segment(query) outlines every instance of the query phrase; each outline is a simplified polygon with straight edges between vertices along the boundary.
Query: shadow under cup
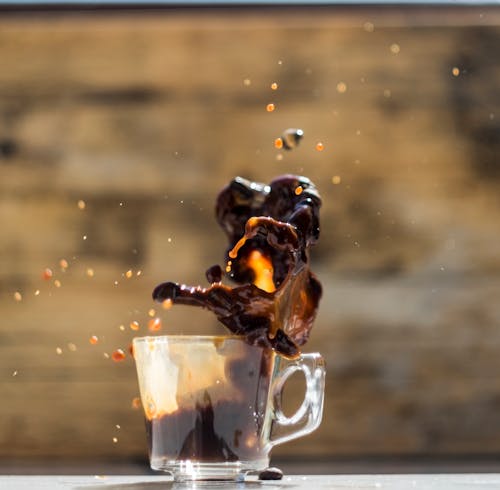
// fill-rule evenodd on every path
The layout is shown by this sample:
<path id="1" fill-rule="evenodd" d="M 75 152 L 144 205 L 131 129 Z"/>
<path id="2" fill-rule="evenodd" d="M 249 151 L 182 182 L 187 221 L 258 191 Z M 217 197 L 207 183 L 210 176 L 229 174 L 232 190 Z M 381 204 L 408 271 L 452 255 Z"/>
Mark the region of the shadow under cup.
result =
<path id="1" fill-rule="evenodd" d="M 304 354 L 296 360 L 290 361 L 276 355 L 272 350 L 248 345 L 241 336 L 157 336 L 136 338 L 133 342 L 140 392 L 145 415 L 151 467 L 171 473 L 176 481 L 193 480 L 242 480 L 247 473 L 259 471 L 268 467 L 270 450 L 275 445 L 305 435 L 318 427 L 322 416 L 325 371 L 323 358 L 318 354 Z M 298 370 L 304 374 L 306 385 L 304 401 L 295 414 L 290 417 L 285 416 L 281 408 L 281 395 L 287 379 Z"/>

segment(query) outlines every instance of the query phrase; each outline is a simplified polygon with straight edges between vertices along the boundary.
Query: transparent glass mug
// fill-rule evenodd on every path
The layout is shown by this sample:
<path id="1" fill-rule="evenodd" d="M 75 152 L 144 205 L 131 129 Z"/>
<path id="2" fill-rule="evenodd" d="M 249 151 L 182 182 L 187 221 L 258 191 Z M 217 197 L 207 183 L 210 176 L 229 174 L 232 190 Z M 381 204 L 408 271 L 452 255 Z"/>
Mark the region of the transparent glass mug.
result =
<path id="1" fill-rule="evenodd" d="M 141 399 L 145 415 L 151 468 L 171 473 L 176 481 L 197 480 L 244 480 L 246 473 L 261 471 L 269 466 L 269 453 L 273 446 L 305 435 L 318 428 L 322 418 L 325 370 L 324 360 L 319 353 L 303 354 L 297 360 L 289 361 L 275 354 L 272 350 L 248 345 L 241 336 L 156 336 L 133 339 L 133 350 L 136 363 Z M 281 397 L 286 380 L 297 371 L 302 372 L 306 382 L 305 397 L 299 409 L 290 418 L 284 414 L 281 405 Z"/>

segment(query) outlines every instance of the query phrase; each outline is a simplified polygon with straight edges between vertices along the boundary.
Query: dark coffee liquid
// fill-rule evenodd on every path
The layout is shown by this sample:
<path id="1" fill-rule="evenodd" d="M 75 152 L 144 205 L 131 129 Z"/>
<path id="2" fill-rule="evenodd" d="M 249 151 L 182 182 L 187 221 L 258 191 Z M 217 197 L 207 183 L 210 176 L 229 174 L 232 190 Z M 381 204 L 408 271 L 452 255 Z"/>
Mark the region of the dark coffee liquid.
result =
<path id="1" fill-rule="evenodd" d="M 216 265 L 207 270 L 207 279 L 212 285 L 207 288 L 186 286 L 171 282 L 162 283 L 153 291 L 153 298 L 160 302 L 170 300 L 174 303 L 204 307 L 214 312 L 221 323 L 225 325 L 232 333 L 244 336 L 249 344 L 272 348 L 278 353 L 289 358 L 294 358 L 300 355 L 299 347 L 307 341 L 316 313 L 321 295 L 321 285 L 309 269 L 309 249 L 319 239 L 319 210 L 322 201 L 313 183 L 305 177 L 287 175 L 276 178 L 268 185 L 253 182 L 237 177 L 218 195 L 216 213 L 219 223 L 228 236 L 230 245 L 226 253 L 227 265 L 225 269 L 227 275 L 240 286 L 232 287 L 222 284 L 223 269 Z"/>
<path id="2" fill-rule="evenodd" d="M 263 438 L 265 433 L 264 426 L 268 422 L 265 418 L 273 358 L 270 351 L 249 348 L 243 358 L 231 360 L 226 367 L 225 372 L 233 391 L 229 390 L 221 396 L 220 388 L 210 387 L 192 395 L 193 401 L 186 406 L 180 405 L 175 412 L 146 420 L 147 431 L 150 453 L 153 459 L 166 462 L 192 460 L 208 463 L 213 462 L 252 461 L 266 458 L 264 447 L 266 442 Z"/>

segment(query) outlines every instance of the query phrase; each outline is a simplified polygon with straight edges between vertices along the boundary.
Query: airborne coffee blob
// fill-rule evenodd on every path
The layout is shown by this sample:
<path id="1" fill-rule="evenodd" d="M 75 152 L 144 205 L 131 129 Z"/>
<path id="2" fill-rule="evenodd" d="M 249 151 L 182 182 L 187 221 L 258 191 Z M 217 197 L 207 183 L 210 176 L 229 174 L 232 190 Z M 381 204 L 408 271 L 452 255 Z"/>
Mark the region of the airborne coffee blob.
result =
<path id="1" fill-rule="evenodd" d="M 168 282 L 158 285 L 153 292 L 153 298 L 159 302 L 170 300 L 174 303 L 204 307 L 215 313 L 218 319 L 234 334 L 243 335 L 249 344 L 270 347 L 285 357 L 294 358 L 300 355 L 300 347 L 308 340 L 321 295 L 321 285 L 309 269 L 309 250 L 319 239 L 319 211 L 321 199 L 315 186 L 308 178 L 286 174 L 273 180 L 269 185 L 251 182 L 238 176 L 219 194 L 216 205 L 217 220 L 229 239 L 229 247 L 226 253 L 227 266 L 223 270 L 219 265 L 208 268 L 206 275 L 211 286 L 206 288 L 189 286 Z M 238 285 L 231 287 L 222 283 L 224 272 Z"/>

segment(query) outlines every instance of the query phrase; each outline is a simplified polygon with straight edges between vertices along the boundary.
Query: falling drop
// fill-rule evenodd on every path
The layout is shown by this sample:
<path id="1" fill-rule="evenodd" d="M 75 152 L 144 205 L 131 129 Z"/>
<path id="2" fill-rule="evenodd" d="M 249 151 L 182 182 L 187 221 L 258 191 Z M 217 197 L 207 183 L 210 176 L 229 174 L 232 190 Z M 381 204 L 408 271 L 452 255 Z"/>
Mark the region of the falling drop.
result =
<path id="1" fill-rule="evenodd" d="M 315 147 L 315 149 L 319 152 L 323 151 L 324 149 L 324 144 L 322 142 L 318 142 Z"/>
<path id="2" fill-rule="evenodd" d="M 89 339 L 89 343 L 93 345 L 97 344 L 98 342 L 98 337 L 96 335 L 92 335 Z"/>
<path id="3" fill-rule="evenodd" d="M 48 280 L 52 278 L 53 274 L 52 270 L 49 268 L 45 268 L 42 274 L 42 278 L 45 280 Z"/>
<path id="4" fill-rule="evenodd" d="M 271 89 L 273 90 L 277 90 L 278 88 L 278 84 L 277 82 L 273 82 L 271 85 Z"/>
<path id="5" fill-rule="evenodd" d="M 129 279 L 131 278 L 133 274 L 132 270 L 127 270 L 125 274 L 126 278 Z"/>
<path id="6" fill-rule="evenodd" d="M 14 294 L 14 297 L 15 301 L 19 302 L 22 301 L 22 294 L 18 291 L 17 290 Z"/>
<path id="7" fill-rule="evenodd" d="M 341 177 L 337 175 L 336 175 L 332 177 L 332 183 L 335 185 L 337 185 L 341 183 Z"/>
<path id="8" fill-rule="evenodd" d="M 390 47 L 390 50 L 392 54 L 398 54 L 400 51 L 400 46 L 396 43 L 392 43 Z"/>
<path id="9" fill-rule="evenodd" d="M 275 105 L 274 103 L 271 103 L 267 104 L 266 108 L 267 112 L 273 112 L 275 109 Z"/>
<path id="10" fill-rule="evenodd" d="M 342 82 L 339 82 L 336 87 L 337 91 L 337 92 L 341 93 L 345 93 L 347 91 L 347 87 L 346 83 Z"/>
<path id="11" fill-rule="evenodd" d="M 84 200 L 79 200 L 77 203 L 77 205 L 80 210 L 84 210 L 86 208 L 86 204 Z"/>
<path id="12" fill-rule="evenodd" d="M 157 317 L 150 320 L 149 319 L 148 326 L 148 330 L 152 332 L 159 331 L 161 328 L 161 322 L 160 318 Z"/>
<path id="13" fill-rule="evenodd" d="M 125 352 L 121 349 L 117 349 L 111 354 L 111 358 L 116 362 L 120 362 L 124 360 L 126 357 Z"/>
<path id="14" fill-rule="evenodd" d="M 131 330 L 138 331 L 140 328 L 140 326 L 138 322 L 136 321 L 132 321 L 130 324 L 130 326 Z"/>

